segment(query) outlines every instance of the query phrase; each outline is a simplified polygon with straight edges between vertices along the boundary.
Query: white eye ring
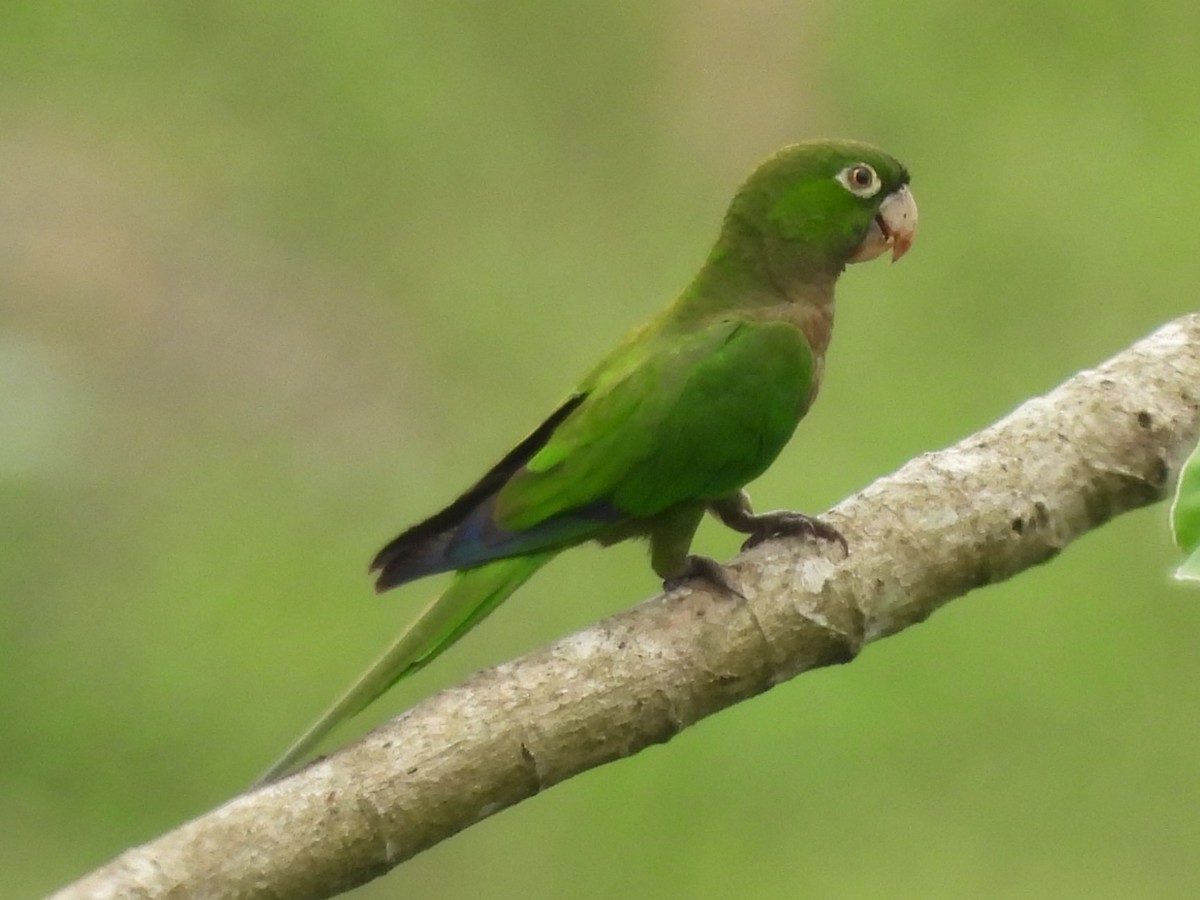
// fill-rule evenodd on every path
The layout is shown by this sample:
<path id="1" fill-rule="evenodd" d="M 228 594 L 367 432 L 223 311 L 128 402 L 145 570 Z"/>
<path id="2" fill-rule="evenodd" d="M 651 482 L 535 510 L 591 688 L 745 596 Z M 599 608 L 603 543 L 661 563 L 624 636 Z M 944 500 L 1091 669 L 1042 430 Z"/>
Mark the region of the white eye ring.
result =
<path id="1" fill-rule="evenodd" d="M 838 173 L 835 178 L 842 186 L 856 196 L 868 199 L 878 193 L 882 186 L 881 179 L 873 167 L 863 161 L 847 167 Z"/>

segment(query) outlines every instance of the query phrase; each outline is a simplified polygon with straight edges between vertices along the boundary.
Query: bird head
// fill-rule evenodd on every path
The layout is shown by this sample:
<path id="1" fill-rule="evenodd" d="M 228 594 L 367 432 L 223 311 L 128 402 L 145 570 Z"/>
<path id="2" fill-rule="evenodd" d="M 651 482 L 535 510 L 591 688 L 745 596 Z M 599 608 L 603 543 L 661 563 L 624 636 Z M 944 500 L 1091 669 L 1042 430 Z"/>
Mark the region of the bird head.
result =
<path id="1" fill-rule="evenodd" d="M 724 229 L 727 238 L 754 243 L 771 273 L 780 280 L 826 273 L 834 277 L 849 263 L 870 260 L 890 250 L 894 262 L 907 252 L 915 238 L 918 216 L 915 200 L 908 187 L 909 173 L 898 160 L 865 142 L 820 140 L 789 145 L 768 158 L 748 178 L 732 202 Z"/>

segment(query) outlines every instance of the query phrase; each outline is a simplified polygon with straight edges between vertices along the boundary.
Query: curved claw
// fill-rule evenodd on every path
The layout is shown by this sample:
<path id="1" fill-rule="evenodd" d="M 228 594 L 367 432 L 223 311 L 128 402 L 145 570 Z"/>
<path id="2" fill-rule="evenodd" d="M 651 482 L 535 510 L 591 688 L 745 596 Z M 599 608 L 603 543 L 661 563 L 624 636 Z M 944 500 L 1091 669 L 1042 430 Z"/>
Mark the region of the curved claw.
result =
<path id="1" fill-rule="evenodd" d="M 757 517 L 756 525 L 760 524 L 741 546 L 743 551 L 770 539 L 788 536 L 806 536 L 821 540 L 838 543 L 844 555 L 848 557 L 849 549 L 847 540 L 837 529 L 820 519 L 795 512 L 786 512 L 775 514 L 767 514 Z"/>
<path id="2" fill-rule="evenodd" d="M 685 566 L 679 574 L 663 580 L 664 591 L 671 592 L 694 580 L 702 581 L 709 585 L 716 593 L 742 600 L 746 599 L 730 577 L 729 571 L 711 558 L 699 555 L 688 555 Z"/>

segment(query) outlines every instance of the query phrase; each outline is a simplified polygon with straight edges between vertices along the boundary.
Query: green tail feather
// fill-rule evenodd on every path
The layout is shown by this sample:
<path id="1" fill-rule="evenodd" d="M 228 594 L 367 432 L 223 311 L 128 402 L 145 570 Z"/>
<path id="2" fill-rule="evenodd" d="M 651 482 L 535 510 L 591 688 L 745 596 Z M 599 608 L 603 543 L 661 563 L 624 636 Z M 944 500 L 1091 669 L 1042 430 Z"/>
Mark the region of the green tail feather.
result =
<path id="1" fill-rule="evenodd" d="M 446 591 L 429 605 L 380 658 L 339 700 L 310 727 L 258 781 L 259 785 L 274 781 L 310 753 L 325 736 L 344 720 L 358 713 L 403 678 L 415 672 L 430 662 L 481 621 L 555 555 L 556 550 L 499 560 L 458 573 Z"/>

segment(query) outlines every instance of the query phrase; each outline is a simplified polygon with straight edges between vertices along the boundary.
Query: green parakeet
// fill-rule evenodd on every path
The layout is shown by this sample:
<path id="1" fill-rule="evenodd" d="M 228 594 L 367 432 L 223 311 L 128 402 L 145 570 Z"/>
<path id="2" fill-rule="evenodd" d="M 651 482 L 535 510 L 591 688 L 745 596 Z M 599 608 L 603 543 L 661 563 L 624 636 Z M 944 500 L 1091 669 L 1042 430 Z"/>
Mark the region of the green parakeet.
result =
<path id="1" fill-rule="evenodd" d="M 458 571 L 448 589 L 425 609 L 377 664 L 285 754 L 263 779 L 273 779 L 307 754 L 328 731 L 449 647 L 563 549 L 592 539 L 606 545 L 632 537 L 648 538 L 652 567 L 669 589 L 691 578 L 704 579 L 725 593 L 738 594 L 722 566 L 688 552 L 694 533 L 706 510 L 754 542 L 782 534 L 805 534 L 846 544 L 840 533 L 821 521 L 792 511 L 754 515 L 743 487 L 763 472 L 780 452 L 817 395 L 831 333 L 835 283 L 848 263 L 869 260 L 890 249 L 894 261 L 908 250 L 916 233 L 917 212 L 906 169 L 893 157 L 865 143 L 821 140 L 786 146 L 760 165 L 734 195 L 717 240 L 702 269 L 671 305 L 634 332 L 587 374 L 557 410 L 456 501 L 387 544 L 371 563 L 379 592 L 434 573 Z"/>

